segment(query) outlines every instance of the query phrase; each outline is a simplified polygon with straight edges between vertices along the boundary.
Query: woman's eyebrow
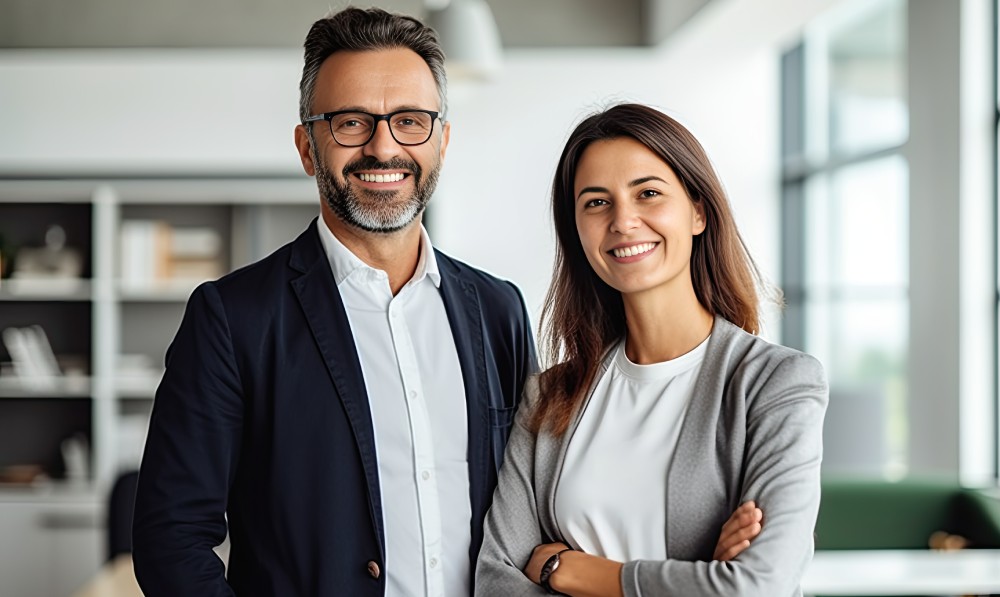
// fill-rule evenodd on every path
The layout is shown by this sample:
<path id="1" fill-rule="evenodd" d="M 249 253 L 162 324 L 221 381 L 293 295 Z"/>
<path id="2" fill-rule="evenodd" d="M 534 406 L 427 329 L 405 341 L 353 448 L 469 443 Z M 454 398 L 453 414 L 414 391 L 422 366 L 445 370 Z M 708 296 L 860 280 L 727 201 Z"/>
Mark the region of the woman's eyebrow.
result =
<path id="1" fill-rule="evenodd" d="M 608 190 L 606 188 L 602 187 L 590 186 L 592 187 L 586 187 L 579 192 L 576 198 L 578 198 L 584 194 L 589 192 L 604 193 L 608 193 Z"/>
<path id="2" fill-rule="evenodd" d="M 652 176 L 647 176 L 636 179 L 630 182 L 628 186 L 637 186 L 643 184 L 652 180 L 656 180 L 669 185 L 669 183 L 660 177 L 650 175 Z"/>

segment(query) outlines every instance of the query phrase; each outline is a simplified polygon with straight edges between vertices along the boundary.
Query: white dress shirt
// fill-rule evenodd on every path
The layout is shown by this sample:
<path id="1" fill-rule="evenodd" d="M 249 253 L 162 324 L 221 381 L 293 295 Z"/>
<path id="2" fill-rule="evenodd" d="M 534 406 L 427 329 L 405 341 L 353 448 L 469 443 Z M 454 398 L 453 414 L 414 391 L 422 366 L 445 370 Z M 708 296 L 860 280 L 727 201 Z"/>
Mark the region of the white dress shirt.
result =
<path id="1" fill-rule="evenodd" d="M 420 257 L 414 275 L 394 297 L 385 272 L 368 266 L 346 248 L 319 217 L 317 227 L 348 317 L 357 348 L 371 410 L 375 437 L 386 547 L 384 567 L 387 597 L 423 596 L 434 597 L 468 595 L 471 584 L 469 549 L 471 538 L 471 511 L 467 457 L 468 436 L 466 398 L 458 354 L 439 289 L 441 278 L 427 231 L 421 228 Z"/>
<path id="2" fill-rule="evenodd" d="M 597 383 L 576 430 L 570 440 L 555 494 L 555 515 L 558 527 L 573 548 L 621 562 L 636 560 L 662 560 L 666 558 L 666 478 L 680 434 L 681 427 L 708 344 L 707 339 L 691 351 L 673 360 L 641 366 L 630 361 L 624 351 L 624 341 L 618 346 L 611 365 Z"/>

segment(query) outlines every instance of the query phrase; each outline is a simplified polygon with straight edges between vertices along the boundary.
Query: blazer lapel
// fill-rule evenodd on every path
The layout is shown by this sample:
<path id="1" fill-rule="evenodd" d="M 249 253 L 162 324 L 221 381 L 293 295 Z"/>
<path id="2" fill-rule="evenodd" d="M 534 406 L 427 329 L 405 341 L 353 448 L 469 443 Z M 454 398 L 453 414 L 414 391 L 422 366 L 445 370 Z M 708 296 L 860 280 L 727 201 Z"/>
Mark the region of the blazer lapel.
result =
<path id="1" fill-rule="evenodd" d="M 726 377 L 725 373 L 733 329 L 723 318 L 716 316 L 705 354 L 681 428 L 677 444 L 667 474 L 667 502 L 666 507 L 667 529 L 667 558 L 698 559 L 702 555 L 695 552 L 701 540 L 692 536 L 692 529 L 710 528 L 713 523 L 705 519 L 714 511 L 703 502 L 692 498 L 692 493 L 707 496 L 723 496 L 725 488 L 720 486 L 716 467 L 712 466 L 717 439 L 719 415 Z"/>
<path id="2" fill-rule="evenodd" d="M 348 418 L 359 450 L 367 484 L 371 519 L 378 535 L 383 558 L 385 553 L 383 521 L 375 443 L 370 407 L 361 367 L 346 311 L 316 231 L 316 219 L 295 242 L 289 265 L 303 274 L 291 283 Z"/>
<path id="3" fill-rule="evenodd" d="M 440 252 L 436 252 L 439 268 L 442 274 L 440 290 L 454 340 L 462 373 L 468 414 L 468 459 L 471 507 L 474 516 L 479 512 L 485 512 L 485 504 L 490 497 L 488 471 L 494 464 L 490 462 L 490 421 L 489 417 L 490 391 L 486 368 L 483 332 L 482 312 L 477 291 L 473 284 L 463 279 L 451 261 Z"/>

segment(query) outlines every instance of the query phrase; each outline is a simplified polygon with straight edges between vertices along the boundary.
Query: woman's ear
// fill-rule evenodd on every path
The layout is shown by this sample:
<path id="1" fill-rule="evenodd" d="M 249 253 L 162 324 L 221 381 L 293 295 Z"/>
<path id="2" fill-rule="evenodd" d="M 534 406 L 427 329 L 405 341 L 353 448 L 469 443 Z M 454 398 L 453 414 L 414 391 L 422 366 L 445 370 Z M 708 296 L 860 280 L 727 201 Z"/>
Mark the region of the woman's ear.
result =
<path id="1" fill-rule="evenodd" d="M 700 201 L 698 202 L 693 202 L 692 231 L 694 236 L 700 235 L 705 229 L 707 224 L 705 214 L 704 203 Z"/>

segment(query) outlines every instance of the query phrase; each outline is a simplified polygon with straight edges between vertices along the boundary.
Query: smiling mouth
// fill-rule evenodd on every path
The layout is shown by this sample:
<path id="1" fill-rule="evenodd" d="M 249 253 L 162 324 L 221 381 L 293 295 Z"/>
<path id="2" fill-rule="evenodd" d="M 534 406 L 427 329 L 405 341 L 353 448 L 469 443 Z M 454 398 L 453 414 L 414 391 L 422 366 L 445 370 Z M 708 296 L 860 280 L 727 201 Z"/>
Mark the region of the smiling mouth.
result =
<path id="1" fill-rule="evenodd" d="M 659 243 L 648 242 L 626 247 L 618 248 L 608 251 L 608 253 L 617 258 L 625 258 L 640 255 L 652 251 Z"/>
<path id="2" fill-rule="evenodd" d="M 374 173 L 363 172 L 354 174 L 363 182 L 376 183 L 385 183 L 398 182 L 403 180 L 410 175 L 406 173 L 399 172 L 385 173 L 378 174 Z"/>

